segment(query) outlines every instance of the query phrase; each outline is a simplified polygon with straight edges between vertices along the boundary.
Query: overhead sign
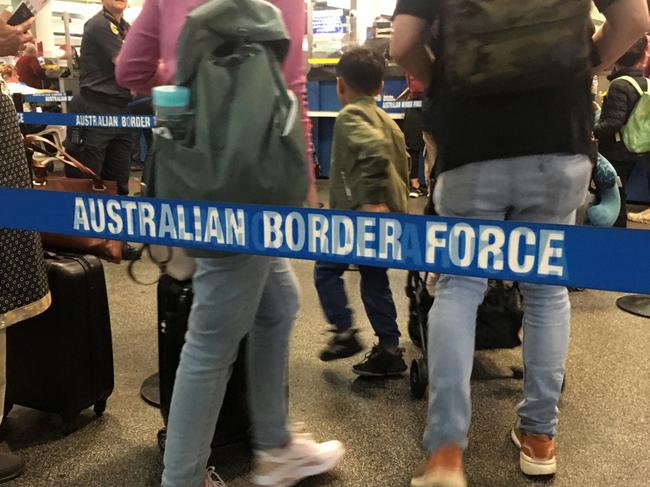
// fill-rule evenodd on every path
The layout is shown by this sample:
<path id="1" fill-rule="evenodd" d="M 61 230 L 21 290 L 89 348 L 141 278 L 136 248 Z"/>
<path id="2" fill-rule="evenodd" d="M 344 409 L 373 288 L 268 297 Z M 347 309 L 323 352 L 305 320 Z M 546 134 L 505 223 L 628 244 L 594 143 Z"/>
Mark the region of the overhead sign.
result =
<path id="1" fill-rule="evenodd" d="M 343 34 L 346 30 L 344 10 L 340 9 L 331 9 L 329 10 L 314 10 L 312 16 L 312 30 L 313 34 Z"/>

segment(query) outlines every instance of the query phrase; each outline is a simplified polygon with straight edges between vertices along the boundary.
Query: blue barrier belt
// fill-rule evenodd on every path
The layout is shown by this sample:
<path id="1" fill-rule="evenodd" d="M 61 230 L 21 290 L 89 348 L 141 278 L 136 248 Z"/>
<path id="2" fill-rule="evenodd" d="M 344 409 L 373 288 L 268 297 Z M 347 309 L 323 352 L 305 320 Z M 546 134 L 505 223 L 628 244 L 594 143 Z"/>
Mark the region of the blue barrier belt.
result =
<path id="1" fill-rule="evenodd" d="M 155 118 L 151 116 L 120 114 L 76 114 L 26 112 L 18 114 L 20 124 L 47 125 L 56 125 L 74 127 L 117 128 L 153 128 L 155 124 Z"/>
<path id="2" fill-rule="evenodd" d="M 423 105 L 422 100 L 407 100 L 405 101 L 384 101 L 382 104 L 382 108 L 387 110 L 388 109 L 399 109 L 418 108 L 422 108 Z"/>
<path id="3" fill-rule="evenodd" d="M 43 94 L 25 95 L 24 100 L 29 103 L 51 103 L 68 102 L 72 100 L 72 96 L 67 95 L 62 93 L 52 93 L 50 94 Z"/>
<path id="4" fill-rule="evenodd" d="M 459 275 L 628 292 L 650 293 L 650 231 L 473 220 L 409 215 L 302 209 L 293 208 L 65 193 L 37 190 L 0 188 L 0 227 L 68 234 L 191 248 L 427 271 Z"/>
<path id="5" fill-rule="evenodd" d="M 62 93 L 46 93 L 42 94 L 24 95 L 25 101 L 31 103 L 45 103 L 66 102 L 71 101 L 73 97 Z M 395 100 L 393 101 L 383 101 L 381 106 L 385 109 L 416 108 L 422 108 L 422 100 Z M 134 104 L 148 102 L 152 99 L 148 97 L 138 100 L 136 100 Z"/>
<path id="6" fill-rule="evenodd" d="M 155 117 L 151 116 L 120 114 L 74 114 L 28 112 L 18 113 L 20 124 L 47 125 L 56 125 L 74 127 L 117 128 L 152 128 L 155 124 Z M 406 101 L 384 102 L 382 107 L 387 110 L 414 108 L 422 108 L 422 101 L 414 100 L 416 101 Z M 26 96 L 26 101 L 37 101 L 29 99 Z"/>

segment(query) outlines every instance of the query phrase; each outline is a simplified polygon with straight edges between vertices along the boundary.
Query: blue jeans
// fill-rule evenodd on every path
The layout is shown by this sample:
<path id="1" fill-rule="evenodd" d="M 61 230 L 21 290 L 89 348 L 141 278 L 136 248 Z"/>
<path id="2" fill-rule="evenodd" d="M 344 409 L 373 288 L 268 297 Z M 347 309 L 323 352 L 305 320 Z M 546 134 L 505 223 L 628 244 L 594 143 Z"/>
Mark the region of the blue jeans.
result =
<path id="1" fill-rule="evenodd" d="M 217 259 L 197 259 L 197 268 L 193 280 L 194 300 L 176 379 L 169 416 L 162 485 L 166 487 L 202 487 L 212 437 L 240 341 L 248 334 L 248 381 L 254 448 L 269 449 L 285 446 L 289 439 L 287 420 L 286 375 L 290 334 L 299 306 L 299 295 L 295 277 L 287 260 L 258 256 L 239 255 Z"/>
<path id="2" fill-rule="evenodd" d="M 361 296 L 369 320 L 381 345 L 389 347 L 398 346 L 400 334 L 396 320 L 397 316 L 386 268 L 359 266 L 359 271 L 361 275 Z M 348 299 L 346 294 L 342 275 L 348 268 L 348 264 L 342 264 L 323 262 L 316 262 L 314 272 L 315 283 L 321 304 L 327 319 L 340 332 L 346 331 L 352 327 L 352 312 L 348 305 Z"/>
<path id="3" fill-rule="evenodd" d="M 443 216 L 544 223 L 571 224 L 575 222 L 575 211 L 585 198 L 592 165 L 585 155 L 540 155 L 472 163 L 444 173 L 439 177 L 434 194 L 436 209 Z M 455 276 L 442 276 L 437 284 L 436 299 L 429 315 L 428 353 L 430 378 L 430 392 L 427 427 L 424 436 L 424 446 L 430 453 L 446 443 L 455 443 L 466 449 L 471 414 L 470 379 L 473 363 L 477 307 L 483 300 L 487 284 L 486 279 Z M 518 407 L 519 425 L 525 432 L 555 436 L 557 427 L 557 404 L 560 397 L 569 340 L 570 305 L 566 288 L 521 283 L 524 307 L 524 398 Z"/>

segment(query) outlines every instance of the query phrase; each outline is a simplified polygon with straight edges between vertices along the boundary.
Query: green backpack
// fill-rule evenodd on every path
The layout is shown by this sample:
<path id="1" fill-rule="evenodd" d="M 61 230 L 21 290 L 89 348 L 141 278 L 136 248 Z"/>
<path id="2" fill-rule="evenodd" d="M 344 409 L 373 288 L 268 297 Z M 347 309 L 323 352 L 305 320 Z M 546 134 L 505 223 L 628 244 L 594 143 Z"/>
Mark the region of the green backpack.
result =
<path id="1" fill-rule="evenodd" d="M 568 82 L 574 82 L 582 76 L 587 79 L 591 65 L 591 34 L 594 28 L 590 18 L 591 0 L 445 0 L 441 6 L 442 66 L 443 74 L 447 87 L 453 94 L 465 97 L 495 95 L 526 91 L 563 85 Z"/>
<path id="2" fill-rule="evenodd" d="M 188 14 L 178 45 L 176 84 L 191 88 L 191 102 L 194 115 L 185 142 L 158 137 L 154 149 L 154 173 L 155 195 L 161 198 L 272 205 L 302 206 L 307 192 L 308 178 L 298 100 L 285 86 L 281 63 L 289 49 L 289 39 L 279 10 L 269 3 L 261 0 L 209 0 Z"/>
<path id="3" fill-rule="evenodd" d="M 637 154 L 650 153 L 650 78 L 647 83 L 647 90 L 644 92 L 637 81 L 633 78 L 629 76 L 623 76 L 618 79 L 627 81 L 636 89 L 640 96 L 640 98 L 621 132 L 623 143 L 630 152 Z"/>

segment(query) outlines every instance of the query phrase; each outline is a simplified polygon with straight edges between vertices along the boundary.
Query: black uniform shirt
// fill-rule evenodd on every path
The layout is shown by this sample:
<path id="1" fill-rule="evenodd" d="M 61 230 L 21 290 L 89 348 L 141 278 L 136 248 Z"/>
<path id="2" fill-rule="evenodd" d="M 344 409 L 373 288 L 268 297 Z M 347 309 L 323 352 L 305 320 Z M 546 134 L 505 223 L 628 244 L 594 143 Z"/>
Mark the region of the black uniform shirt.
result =
<path id="1" fill-rule="evenodd" d="M 124 19 L 117 21 L 108 11 L 104 9 L 92 18 L 85 24 L 81 46 L 80 67 L 80 87 L 85 91 L 89 91 L 96 95 L 107 97 L 106 102 L 127 102 L 132 98 L 129 90 L 121 87 L 117 84 L 115 76 L 115 61 L 121 49 L 125 37 L 130 25 Z"/>
<path id="2" fill-rule="evenodd" d="M 430 107 L 426 122 L 439 144 L 439 158 L 436 169 L 439 173 L 471 162 L 539 154 L 559 153 L 590 154 L 593 113 L 591 104 L 590 79 L 579 79 L 558 88 L 543 89 L 532 92 L 463 99 L 456 99 L 447 93 L 439 82 L 439 76 L 434 76 L 427 101 Z M 395 15 L 405 14 L 421 18 L 432 23 L 444 0 L 398 0 Z M 617 0 L 595 0 L 596 5 L 602 12 Z M 439 75 L 439 70 L 433 70 Z"/>

